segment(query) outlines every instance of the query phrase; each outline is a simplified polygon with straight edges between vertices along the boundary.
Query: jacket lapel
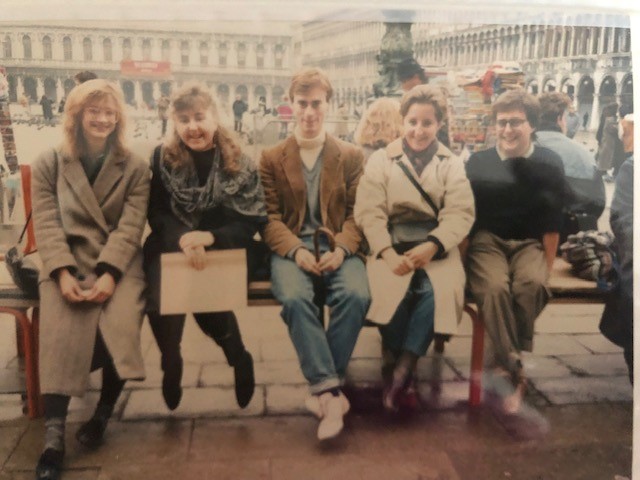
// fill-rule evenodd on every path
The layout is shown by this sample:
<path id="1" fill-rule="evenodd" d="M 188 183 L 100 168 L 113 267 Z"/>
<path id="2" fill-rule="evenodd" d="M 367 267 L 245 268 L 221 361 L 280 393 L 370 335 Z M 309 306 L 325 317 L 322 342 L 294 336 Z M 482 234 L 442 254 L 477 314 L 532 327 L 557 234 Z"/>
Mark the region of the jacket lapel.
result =
<path id="1" fill-rule="evenodd" d="M 334 138 L 327 134 L 322 155 L 323 162 L 320 183 L 320 194 L 321 216 L 324 225 L 327 225 L 328 206 L 331 195 L 336 186 L 338 181 L 343 181 L 343 176 L 340 171 L 342 162 L 340 149 Z"/>
<path id="2" fill-rule="evenodd" d="M 80 163 L 79 159 L 72 159 L 65 156 L 63 160 L 62 173 L 69 187 L 75 194 L 78 198 L 80 203 L 100 227 L 108 234 L 109 230 L 95 194 Z"/>
<path id="3" fill-rule="evenodd" d="M 99 205 L 102 206 L 107 196 L 112 190 L 115 184 L 119 182 L 123 175 L 125 157 L 117 157 L 111 153 L 109 153 L 93 185 L 93 189 L 96 198 Z"/>
<path id="4" fill-rule="evenodd" d="M 282 162 L 282 166 L 294 197 L 295 211 L 300 212 L 300 218 L 304 218 L 304 213 L 306 206 L 306 185 L 302 170 L 302 162 L 297 143 L 294 137 L 289 137 L 284 147 Z"/>

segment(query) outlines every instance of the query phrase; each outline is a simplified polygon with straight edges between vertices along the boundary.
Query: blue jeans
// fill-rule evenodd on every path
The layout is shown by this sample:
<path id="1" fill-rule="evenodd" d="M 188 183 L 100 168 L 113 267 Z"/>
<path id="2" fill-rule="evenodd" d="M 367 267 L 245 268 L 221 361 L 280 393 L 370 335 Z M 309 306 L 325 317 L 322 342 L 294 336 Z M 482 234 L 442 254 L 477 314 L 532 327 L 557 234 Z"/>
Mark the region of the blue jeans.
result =
<path id="1" fill-rule="evenodd" d="M 420 269 L 414 272 L 408 291 L 388 324 L 380 327 L 383 345 L 397 356 L 404 351 L 408 351 L 420 356 L 425 355 L 434 336 L 434 311 L 435 307 L 433 287 L 428 276 L 424 270 Z"/>
<path id="2" fill-rule="evenodd" d="M 341 385 L 350 358 L 370 304 L 370 295 L 364 262 L 356 256 L 347 257 L 337 271 L 324 274 L 318 277 L 300 269 L 293 260 L 273 254 L 271 261 L 272 293 L 283 305 L 281 315 L 289 330 L 289 334 L 297 353 L 303 375 L 309 383 L 311 393 L 315 394 Z M 330 309 L 330 317 L 327 331 L 319 319 L 321 309 L 313 302 L 317 289 L 325 289 L 326 304 Z"/>

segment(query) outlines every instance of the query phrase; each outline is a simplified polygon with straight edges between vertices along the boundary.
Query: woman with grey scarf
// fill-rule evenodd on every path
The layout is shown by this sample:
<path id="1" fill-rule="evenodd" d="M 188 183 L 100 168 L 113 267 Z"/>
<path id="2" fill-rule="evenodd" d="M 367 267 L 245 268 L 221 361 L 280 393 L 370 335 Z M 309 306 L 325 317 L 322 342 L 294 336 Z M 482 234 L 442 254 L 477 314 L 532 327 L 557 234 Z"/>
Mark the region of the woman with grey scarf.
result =
<path id="1" fill-rule="evenodd" d="M 157 147 L 151 159 L 152 179 L 148 218 L 152 231 L 144 244 L 145 268 L 148 284 L 147 311 L 151 327 L 161 352 L 161 364 L 163 372 L 162 391 L 164 399 L 169 409 L 176 409 L 182 397 L 181 383 L 183 364 L 180 347 L 186 315 L 160 315 L 160 254 L 171 252 L 184 252 L 193 268 L 203 269 L 206 249 L 248 248 L 256 231 L 266 220 L 264 196 L 255 165 L 242 151 L 238 143 L 227 129 L 220 125 L 215 101 L 206 87 L 198 83 L 188 83 L 173 94 L 170 108 L 173 130 L 164 144 Z M 243 344 L 235 314 L 228 312 L 195 313 L 194 317 L 202 331 L 216 342 L 223 350 L 229 365 L 234 368 L 236 400 L 242 409 L 250 403 L 254 390 L 253 358 Z"/>

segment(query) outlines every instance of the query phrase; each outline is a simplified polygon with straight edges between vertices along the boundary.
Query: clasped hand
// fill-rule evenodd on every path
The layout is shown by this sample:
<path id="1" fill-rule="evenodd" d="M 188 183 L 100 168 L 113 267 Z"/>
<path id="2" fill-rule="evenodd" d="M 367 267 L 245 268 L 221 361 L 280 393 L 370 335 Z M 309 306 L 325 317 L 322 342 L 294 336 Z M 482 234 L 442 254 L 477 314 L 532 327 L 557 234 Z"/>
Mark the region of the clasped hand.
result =
<path id="1" fill-rule="evenodd" d="M 115 281 L 113 277 L 110 273 L 104 273 L 98 278 L 91 288 L 87 289 L 83 289 L 75 276 L 73 275 L 65 268 L 60 271 L 58 278 L 58 282 L 61 293 L 64 298 L 71 303 L 77 303 L 87 301 L 97 303 L 104 303 L 112 296 L 115 289 Z"/>
<path id="2" fill-rule="evenodd" d="M 321 276 L 320 275 L 325 272 L 332 272 L 340 268 L 340 267 L 344 261 L 345 253 L 342 248 L 337 248 L 332 252 L 325 252 L 317 262 L 315 258 L 315 255 L 305 248 L 299 248 L 295 254 L 295 261 L 299 268 L 315 275 Z"/>
<path id="3" fill-rule="evenodd" d="M 179 245 L 185 255 L 186 255 L 190 265 L 197 270 L 201 270 L 204 269 L 206 261 L 205 248 L 214 244 L 215 240 L 214 236 L 211 232 L 205 231 L 193 231 L 180 236 Z"/>
<path id="4" fill-rule="evenodd" d="M 433 258 L 437 251 L 437 247 L 434 243 L 429 241 L 421 244 L 409 250 L 402 255 L 398 255 L 393 248 L 388 248 L 382 253 L 382 257 L 385 261 L 392 272 L 397 275 L 401 276 L 420 268 L 425 268 Z"/>

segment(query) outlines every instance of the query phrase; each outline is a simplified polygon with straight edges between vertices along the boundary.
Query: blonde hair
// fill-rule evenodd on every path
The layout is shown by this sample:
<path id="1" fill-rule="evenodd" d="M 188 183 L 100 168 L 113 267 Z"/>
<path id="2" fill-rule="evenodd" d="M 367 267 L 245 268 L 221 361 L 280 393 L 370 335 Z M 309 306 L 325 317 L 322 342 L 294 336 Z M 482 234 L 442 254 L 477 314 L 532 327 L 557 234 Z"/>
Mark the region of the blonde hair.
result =
<path id="1" fill-rule="evenodd" d="M 219 123 L 216 103 L 208 88 L 200 82 L 188 82 L 172 94 L 169 114 L 173 117 L 179 112 L 201 107 L 210 110 L 218 123 L 217 130 L 214 136 L 214 144 L 220 148 L 224 171 L 228 173 L 236 173 L 240 171 L 240 159 L 242 152 L 239 142 L 233 134 Z M 164 146 L 163 161 L 167 163 L 173 167 L 183 165 L 192 160 L 186 146 L 178 134 L 175 125 L 173 131 L 169 134 Z"/>
<path id="2" fill-rule="evenodd" d="M 103 79 L 93 79 L 85 82 L 73 88 L 69 94 L 65 104 L 63 126 L 63 133 L 64 137 L 62 149 L 65 154 L 76 159 L 85 153 L 86 146 L 82 126 L 82 117 L 84 110 L 89 104 L 109 98 L 113 99 L 116 105 L 117 115 L 117 122 L 114 130 L 107 139 L 108 148 L 117 156 L 126 156 L 129 152 L 125 145 L 126 118 L 124 108 L 124 99 L 122 91 L 118 85 Z"/>
<path id="3" fill-rule="evenodd" d="M 367 109 L 360 121 L 357 127 L 354 135 L 354 139 L 357 144 L 363 146 L 369 146 L 375 148 L 382 148 L 398 138 L 402 136 L 403 130 L 402 126 L 403 122 L 400 112 L 400 106 L 398 102 L 389 98 L 383 97 L 375 100 Z"/>
<path id="4" fill-rule="evenodd" d="M 447 111 L 447 104 L 445 92 L 442 88 L 430 85 L 417 85 L 404 94 L 401 99 L 400 112 L 403 118 L 407 115 L 408 111 L 413 104 L 427 104 L 433 106 L 437 120 L 441 123 L 446 123 L 448 114 Z"/>
<path id="5" fill-rule="evenodd" d="M 293 103 L 295 94 L 304 94 L 316 87 L 322 88 L 326 93 L 326 99 L 327 103 L 331 99 L 333 92 L 331 84 L 327 75 L 322 69 L 315 67 L 304 67 L 296 72 L 292 78 L 289 90 L 289 98 Z"/>

